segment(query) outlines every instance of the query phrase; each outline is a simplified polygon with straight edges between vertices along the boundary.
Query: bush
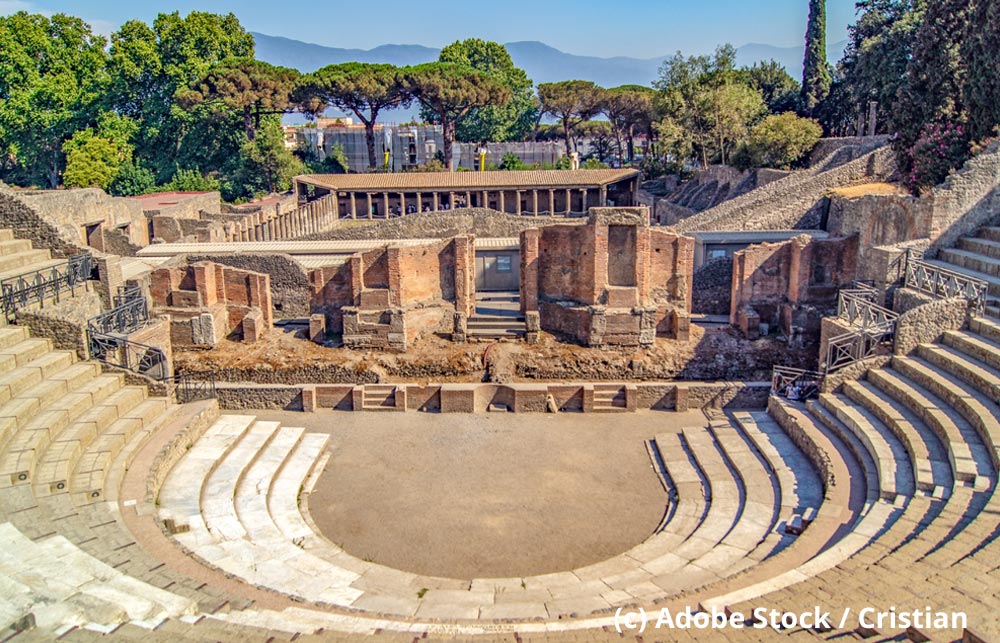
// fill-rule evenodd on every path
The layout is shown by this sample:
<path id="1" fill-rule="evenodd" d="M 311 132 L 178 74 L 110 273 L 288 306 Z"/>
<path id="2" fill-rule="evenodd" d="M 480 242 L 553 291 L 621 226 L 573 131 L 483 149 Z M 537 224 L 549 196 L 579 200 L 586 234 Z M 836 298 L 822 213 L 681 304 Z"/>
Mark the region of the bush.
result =
<path id="1" fill-rule="evenodd" d="M 498 168 L 499 170 L 512 171 L 525 170 L 527 167 L 518 155 L 512 152 L 508 152 L 503 156 Z"/>
<path id="2" fill-rule="evenodd" d="M 787 112 L 779 115 L 770 115 L 752 129 L 747 140 L 737 151 L 733 159 L 733 164 L 740 169 L 750 169 L 764 167 L 789 169 L 803 159 L 822 137 L 823 131 L 818 122 L 812 119 L 802 118 L 791 112 Z"/>
<path id="3" fill-rule="evenodd" d="M 970 146 L 964 129 L 961 125 L 932 123 L 923 128 L 917 142 L 907 151 L 911 161 L 912 169 L 905 180 L 906 185 L 915 195 L 923 189 L 941 183 L 951 171 L 961 166 L 969 158 Z"/>
<path id="4" fill-rule="evenodd" d="M 169 183 L 160 186 L 159 192 L 204 192 L 217 191 L 221 189 L 220 181 L 214 178 L 202 175 L 198 169 L 178 169 Z"/>
<path id="5" fill-rule="evenodd" d="M 120 167 L 116 176 L 109 188 L 109 192 L 115 196 L 137 196 L 149 193 L 156 189 L 155 176 L 151 170 L 130 161 Z"/>
<path id="6" fill-rule="evenodd" d="M 594 157 L 590 157 L 583 161 L 581 165 L 581 169 L 606 169 L 609 167 L 608 164 L 602 162 L 598 159 Z"/>

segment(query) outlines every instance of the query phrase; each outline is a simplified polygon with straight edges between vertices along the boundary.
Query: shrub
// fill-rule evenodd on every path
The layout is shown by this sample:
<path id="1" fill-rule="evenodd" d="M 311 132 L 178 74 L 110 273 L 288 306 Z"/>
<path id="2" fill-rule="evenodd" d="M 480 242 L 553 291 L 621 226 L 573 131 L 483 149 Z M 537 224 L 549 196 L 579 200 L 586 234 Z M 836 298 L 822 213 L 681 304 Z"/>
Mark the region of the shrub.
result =
<path id="1" fill-rule="evenodd" d="M 734 165 L 741 169 L 748 169 L 766 167 L 789 169 L 807 155 L 813 148 L 822 136 L 823 130 L 817 121 L 799 117 L 791 111 L 778 115 L 770 115 L 752 129 L 747 140 L 737 151 L 733 159 Z"/>
<path id="2" fill-rule="evenodd" d="M 925 126 L 921 131 L 921 135 L 908 152 L 911 161 L 912 169 L 905 180 L 907 186 L 915 195 L 923 189 L 941 183 L 951 171 L 961 166 L 969 158 L 970 146 L 964 129 L 961 125 L 933 123 Z"/>
<path id="3" fill-rule="evenodd" d="M 527 169 L 527 167 L 518 155 L 512 152 L 507 152 L 503 157 L 497 169 L 508 171 L 515 171 Z"/>

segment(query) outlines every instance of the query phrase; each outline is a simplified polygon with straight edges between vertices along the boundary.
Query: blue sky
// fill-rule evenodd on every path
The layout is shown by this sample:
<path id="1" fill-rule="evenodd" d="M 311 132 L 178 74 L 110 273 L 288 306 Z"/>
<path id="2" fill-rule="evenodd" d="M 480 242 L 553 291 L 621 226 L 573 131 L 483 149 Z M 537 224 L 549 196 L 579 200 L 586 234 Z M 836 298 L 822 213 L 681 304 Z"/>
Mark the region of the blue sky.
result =
<path id="1" fill-rule="evenodd" d="M 248 30 L 332 46 L 368 49 L 383 43 L 428 45 L 438 47 L 464 37 L 480 37 L 497 41 L 538 40 L 570 53 L 603 56 L 619 55 L 648 58 L 681 50 L 689 54 L 711 51 L 719 43 L 729 42 L 737 46 L 755 42 L 787 47 L 803 42 L 808 0 L 502 0 L 498 1 L 382 0 L 376 2 L 241 0 L 145 0 L 126 2 L 119 0 L 0 0 L 0 15 L 19 10 L 71 13 L 89 20 L 101 33 L 108 33 L 124 21 L 134 18 L 150 21 L 160 12 L 200 10 L 235 13 Z M 854 18 L 854 0 L 827 0 L 829 40 L 834 43 L 846 37 L 846 27 Z"/>

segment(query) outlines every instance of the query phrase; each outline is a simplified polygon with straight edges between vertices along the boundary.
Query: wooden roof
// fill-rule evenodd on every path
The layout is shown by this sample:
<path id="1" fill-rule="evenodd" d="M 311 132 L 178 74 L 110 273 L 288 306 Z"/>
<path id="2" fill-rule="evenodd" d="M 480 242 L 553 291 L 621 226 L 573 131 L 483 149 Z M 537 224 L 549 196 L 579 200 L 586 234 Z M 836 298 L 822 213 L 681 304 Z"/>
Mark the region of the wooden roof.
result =
<path id="1" fill-rule="evenodd" d="M 605 186 L 639 176 L 637 170 L 623 169 L 597 169 L 593 170 L 548 170 L 465 172 L 392 173 L 301 175 L 295 178 L 296 182 L 330 190 L 351 191 L 401 191 L 412 192 L 426 190 L 474 191 L 488 189 L 582 188 Z"/>

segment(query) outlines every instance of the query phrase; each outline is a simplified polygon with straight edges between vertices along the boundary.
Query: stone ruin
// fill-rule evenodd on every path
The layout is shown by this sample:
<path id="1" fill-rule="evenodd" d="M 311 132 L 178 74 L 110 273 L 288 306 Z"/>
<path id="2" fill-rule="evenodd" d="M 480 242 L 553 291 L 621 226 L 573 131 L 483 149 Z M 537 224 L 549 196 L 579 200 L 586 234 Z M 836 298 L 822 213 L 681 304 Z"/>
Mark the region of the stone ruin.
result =
<path id="1" fill-rule="evenodd" d="M 650 229 L 647 208 L 592 208 L 587 226 L 559 225 L 527 230 L 521 236 L 521 307 L 528 321 L 529 334 L 534 324 L 540 329 L 568 336 L 588 346 L 650 346 L 660 334 L 686 341 L 689 333 L 694 240 L 669 231 Z"/>
<path id="2" fill-rule="evenodd" d="M 176 347 L 212 347 L 225 338 L 237 338 L 247 342 L 257 341 L 270 331 L 274 322 L 270 290 L 270 279 L 268 275 L 203 261 L 188 265 L 162 267 L 153 271 L 149 277 L 149 292 L 156 313 L 169 316 L 171 343 Z"/>

